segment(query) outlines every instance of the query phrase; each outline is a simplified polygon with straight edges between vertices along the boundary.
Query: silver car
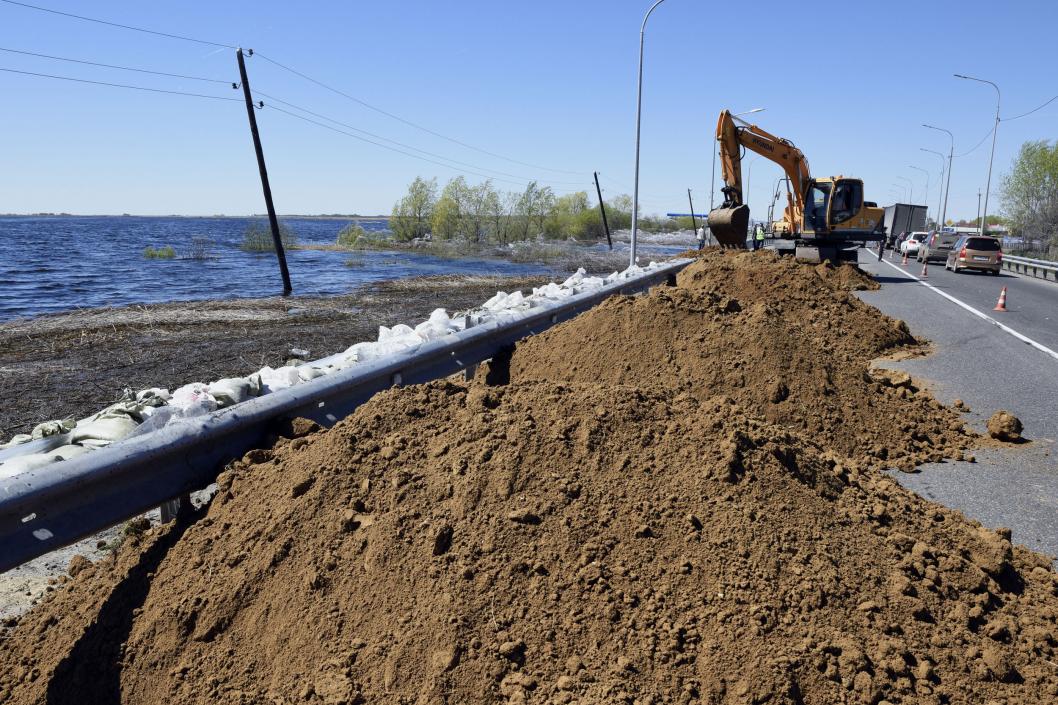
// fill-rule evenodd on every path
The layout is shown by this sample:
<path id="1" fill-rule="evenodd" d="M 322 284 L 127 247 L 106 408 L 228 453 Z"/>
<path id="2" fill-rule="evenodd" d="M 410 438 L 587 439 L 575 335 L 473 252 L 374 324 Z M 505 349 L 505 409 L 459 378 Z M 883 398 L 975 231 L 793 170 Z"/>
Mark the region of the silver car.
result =
<path id="1" fill-rule="evenodd" d="M 946 261 L 949 253 L 960 238 L 959 234 L 953 232 L 937 231 L 931 231 L 927 239 L 923 242 L 918 251 L 916 259 L 920 262 L 939 261 Z"/>

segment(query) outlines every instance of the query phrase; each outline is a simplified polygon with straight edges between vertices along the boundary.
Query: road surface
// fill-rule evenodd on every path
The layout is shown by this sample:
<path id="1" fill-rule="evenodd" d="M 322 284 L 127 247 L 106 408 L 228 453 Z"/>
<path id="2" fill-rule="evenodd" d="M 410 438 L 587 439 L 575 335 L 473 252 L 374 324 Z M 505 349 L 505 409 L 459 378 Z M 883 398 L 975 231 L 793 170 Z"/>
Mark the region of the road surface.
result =
<path id="1" fill-rule="evenodd" d="M 966 418 L 971 426 L 983 434 L 987 418 L 998 409 L 1007 409 L 1022 419 L 1029 444 L 976 451 L 977 463 L 951 462 L 923 466 L 919 474 L 896 473 L 898 481 L 928 498 L 960 510 L 990 527 L 1011 527 L 1015 541 L 1052 556 L 1058 554 L 1058 414 L 1058 284 L 1009 274 L 950 273 L 940 265 L 929 265 L 926 279 L 919 276 L 923 265 L 912 260 L 906 267 L 887 256 L 879 263 L 876 254 L 860 250 L 860 266 L 878 279 L 881 290 L 861 293 L 861 298 L 889 315 L 906 321 L 915 336 L 932 342 L 935 352 L 926 358 L 884 363 L 888 367 L 903 369 L 929 386 L 938 399 L 950 405 L 958 397 L 972 408 Z M 1006 313 L 992 311 L 1004 285 L 1008 290 Z"/>

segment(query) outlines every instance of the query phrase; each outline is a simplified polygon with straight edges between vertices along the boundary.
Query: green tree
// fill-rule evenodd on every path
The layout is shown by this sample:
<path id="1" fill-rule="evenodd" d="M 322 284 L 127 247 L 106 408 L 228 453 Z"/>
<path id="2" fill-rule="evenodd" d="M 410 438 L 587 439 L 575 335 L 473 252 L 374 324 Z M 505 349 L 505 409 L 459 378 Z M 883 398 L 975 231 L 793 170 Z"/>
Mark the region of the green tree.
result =
<path id="1" fill-rule="evenodd" d="M 531 233 L 538 234 L 543 232 L 545 219 L 554 207 L 555 197 L 550 187 L 539 187 L 536 181 L 530 181 L 517 203 L 516 212 L 522 222 L 522 239 L 529 239 Z"/>
<path id="2" fill-rule="evenodd" d="M 458 202 L 449 195 L 442 195 L 433 208 L 433 215 L 430 222 L 433 236 L 441 240 L 450 240 L 456 238 L 459 234 L 461 223 L 461 216 Z"/>
<path id="3" fill-rule="evenodd" d="M 418 176 L 409 186 L 407 194 L 394 206 L 390 223 L 390 227 L 396 239 L 403 241 L 426 237 L 429 233 L 434 210 L 437 200 L 437 179 L 425 180 Z"/>
<path id="4" fill-rule="evenodd" d="M 607 216 L 612 229 L 619 230 L 627 229 L 631 227 L 632 213 L 632 197 L 626 194 L 621 194 L 616 196 L 607 203 Z"/>
<path id="5" fill-rule="evenodd" d="M 1003 182 L 1001 195 L 1003 212 L 1007 217 L 1013 232 L 1024 237 L 1038 237 L 1048 240 L 1053 247 L 1058 247 L 1058 141 L 1053 146 L 1046 140 L 1024 142 Z"/>

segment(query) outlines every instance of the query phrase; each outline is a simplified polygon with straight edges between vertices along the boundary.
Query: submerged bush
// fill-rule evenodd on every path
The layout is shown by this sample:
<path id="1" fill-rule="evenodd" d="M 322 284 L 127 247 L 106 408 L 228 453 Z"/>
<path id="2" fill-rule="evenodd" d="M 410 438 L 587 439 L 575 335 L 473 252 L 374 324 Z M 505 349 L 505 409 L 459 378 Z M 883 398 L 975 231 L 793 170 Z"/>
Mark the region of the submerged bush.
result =
<path id="1" fill-rule="evenodd" d="M 336 244 L 341 247 L 356 247 L 360 240 L 366 236 L 366 231 L 362 226 L 356 223 L 350 223 L 343 228 L 338 234 Z"/>
<path id="2" fill-rule="evenodd" d="M 186 259 L 195 260 L 204 260 L 215 259 L 216 255 L 213 252 L 213 242 L 210 238 L 202 236 L 193 237 L 187 253 Z"/>
<path id="3" fill-rule="evenodd" d="M 176 255 L 174 248 L 169 245 L 155 249 L 157 248 L 149 246 L 143 251 L 143 256 L 148 259 L 174 259 Z"/>
<path id="4" fill-rule="evenodd" d="M 245 229 L 240 247 L 243 251 L 254 252 L 267 252 L 275 250 L 270 224 L 266 221 L 252 221 Z M 296 233 L 286 223 L 279 223 L 280 238 L 284 249 L 292 249 L 296 247 L 297 241 Z"/>

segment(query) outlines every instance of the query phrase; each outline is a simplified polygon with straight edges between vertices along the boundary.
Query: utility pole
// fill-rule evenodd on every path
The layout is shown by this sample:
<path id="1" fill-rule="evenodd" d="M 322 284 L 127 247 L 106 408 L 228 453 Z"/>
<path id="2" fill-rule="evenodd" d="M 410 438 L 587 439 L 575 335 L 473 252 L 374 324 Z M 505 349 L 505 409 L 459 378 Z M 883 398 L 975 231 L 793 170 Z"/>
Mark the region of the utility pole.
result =
<path id="1" fill-rule="evenodd" d="M 609 248 L 612 252 L 612 241 L 610 231 L 608 224 L 603 200 L 597 172 L 593 172 L 599 203 L 599 205 L 606 234 Z"/>
<path id="2" fill-rule="evenodd" d="M 242 49 L 236 51 L 241 83 L 243 90 L 250 128 L 254 144 L 273 240 L 283 282 L 283 295 L 288 297 L 292 292 L 292 287 L 280 233 L 279 226 L 274 207 L 253 102 Z M 252 57 L 253 50 L 251 48 L 249 52 Z"/>
<path id="3" fill-rule="evenodd" d="M 694 209 L 692 196 L 690 187 L 687 191 L 689 202 L 691 218 L 692 218 L 692 228 L 697 234 L 697 226 L 696 222 Z"/>
<path id="4" fill-rule="evenodd" d="M 980 189 L 978 191 L 978 209 L 979 233 L 981 235 L 983 235 L 983 224 L 981 216 L 981 199 L 982 193 Z"/>

